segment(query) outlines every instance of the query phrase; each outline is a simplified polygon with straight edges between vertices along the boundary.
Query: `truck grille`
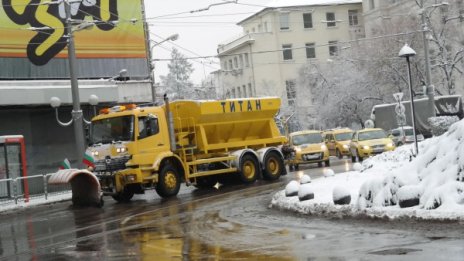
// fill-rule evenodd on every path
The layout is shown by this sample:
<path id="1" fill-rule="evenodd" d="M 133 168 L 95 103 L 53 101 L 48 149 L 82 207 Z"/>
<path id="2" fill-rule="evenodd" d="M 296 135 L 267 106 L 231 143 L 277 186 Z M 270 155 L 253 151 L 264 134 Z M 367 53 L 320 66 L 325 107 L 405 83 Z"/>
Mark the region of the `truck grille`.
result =
<path id="1" fill-rule="evenodd" d="M 103 160 L 99 160 L 95 162 L 95 172 L 112 172 L 124 169 L 126 168 L 125 164 L 130 158 L 130 156 L 123 156 L 125 157 L 111 158 L 107 157 L 107 158 Z"/>

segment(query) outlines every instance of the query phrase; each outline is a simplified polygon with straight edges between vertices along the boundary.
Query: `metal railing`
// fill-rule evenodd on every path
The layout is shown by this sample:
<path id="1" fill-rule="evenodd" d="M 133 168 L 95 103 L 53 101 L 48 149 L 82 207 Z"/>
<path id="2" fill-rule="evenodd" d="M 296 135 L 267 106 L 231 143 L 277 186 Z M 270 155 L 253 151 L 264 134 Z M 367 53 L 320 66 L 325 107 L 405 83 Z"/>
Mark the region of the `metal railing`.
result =
<path id="1" fill-rule="evenodd" d="M 6 205 L 16 205 L 24 203 L 39 203 L 42 201 L 46 201 L 71 198 L 71 184 L 49 185 L 48 181 L 52 174 L 45 174 L 43 175 L 37 175 L 24 177 L 20 177 L 12 179 L 0 179 L 0 208 Z"/>

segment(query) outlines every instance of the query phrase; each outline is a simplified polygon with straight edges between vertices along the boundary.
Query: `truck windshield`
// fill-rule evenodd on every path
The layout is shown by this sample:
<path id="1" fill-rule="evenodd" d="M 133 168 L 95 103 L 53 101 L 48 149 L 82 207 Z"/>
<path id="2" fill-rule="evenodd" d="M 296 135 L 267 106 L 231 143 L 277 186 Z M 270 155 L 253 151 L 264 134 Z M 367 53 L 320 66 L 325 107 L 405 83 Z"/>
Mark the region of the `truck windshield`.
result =
<path id="1" fill-rule="evenodd" d="M 121 117 L 116 117 L 104 119 L 92 122 L 90 132 L 90 145 L 98 143 L 106 144 L 118 141 L 132 141 L 134 136 L 134 116 L 123 116 Z"/>
<path id="2" fill-rule="evenodd" d="M 387 137 L 385 132 L 382 130 L 376 130 L 374 131 L 360 132 L 359 135 L 359 139 L 360 141 L 365 140 L 380 139 L 385 138 Z"/>
<path id="3" fill-rule="evenodd" d="M 335 139 L 338 141 L 343 141 L 350 140 L 352 137 L 352 132 L 347 132 L 345 133 L 340 133 L 335 135 Z"/>
<path id="4" fill-rule="evenodd" d="M 304 134 L 298 135 L 292 137 L 292 141 L 293 145 L 297 145 L 308 144 L 322 143 L 323 141 L 322 135 L 318 133 L 312 133 L 308 134 Z"/>

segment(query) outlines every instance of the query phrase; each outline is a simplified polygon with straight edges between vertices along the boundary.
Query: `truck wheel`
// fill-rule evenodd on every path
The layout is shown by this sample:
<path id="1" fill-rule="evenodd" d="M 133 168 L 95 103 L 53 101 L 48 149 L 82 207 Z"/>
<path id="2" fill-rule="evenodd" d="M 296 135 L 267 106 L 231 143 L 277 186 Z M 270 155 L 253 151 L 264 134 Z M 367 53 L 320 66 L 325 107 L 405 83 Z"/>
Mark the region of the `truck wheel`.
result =
<path id="1" fill-rule="evenodd" d="M 264 179 L 269 180 L 277 180 L 283 173 L 285 169 L 284 161 L 283 160 L 279 153 L 275 151 L 270 151 L 266 156 L 264 160 L 264 174 L 263 172 Z"/>
<path id="2" fill-rule="evenodd" d="M 351 162 L 354 162 L 352 163 L 356 162 L 356 154 L 355 156 L 352 152 L 351 154 Z"/>
<path id="3" fill-rule="evenodd" d="M 256 181 L 258 177 L 258 173 L 259 169 L 258 164 L 256 158 L 249 154 L 245 154 L 241 159 L 239 173 L 241 181 L 248 184 Z"/>
<path id="4" fill-rule="evenodd" d="M 163 197 L 164 198 L 175 196 L 177 195 L 180 189 L 180 177 L 176 168 L 168 164 L 164 166 L 163 167 L 159 173 L 158 184 L 157 182 L 156 187 L 155 189 L 159 196 Z"/>
<path id="5" fill-rule="evenodd" d="M 322 167 L 322 162 L 318 162 L 317 165 L 318 163 L 318 167 Z"/>
<path id="6" fill-rule="evenodd" d="M 134 196 L 134 192 L 125 188 L 124 189 L 122 192 L 118 192 L 116 195 L 112 195 L 112 198 L 118 202 L 129 202 L 132 198 Z"/>
<path id="7" fill-rule="evenodd" d="M 358 151 L 356 151 L 357 153 L 357 157 L 359 162 L 362 162 L 363 161 L 363 157 L 361 156 L 360 155 Z"/>
<path id="8" fill-rule="evenodd" d="M 340 159 L 344 158 L 343 157 L 343 156 L 339 150 L 337 148 L 336 152 L 336 156 Z"/>
<path id="9" fill-rule="evenodd" d="M 329 167 L 330 165 L 330 159 L 328 159 L 324 162 L 325 166 L 325 167 Z"/>

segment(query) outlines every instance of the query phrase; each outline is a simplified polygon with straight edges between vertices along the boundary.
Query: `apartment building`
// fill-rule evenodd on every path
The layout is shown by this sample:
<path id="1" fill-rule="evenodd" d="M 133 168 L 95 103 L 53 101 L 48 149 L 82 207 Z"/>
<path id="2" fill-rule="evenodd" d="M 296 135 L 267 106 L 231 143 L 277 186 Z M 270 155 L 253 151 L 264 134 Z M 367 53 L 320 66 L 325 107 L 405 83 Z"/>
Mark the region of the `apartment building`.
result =
<path id="1" fill-rule="evenodd" d="M 218 46 L 218 55 L 220 59 L 221 69 L 218 73 L 221 79 L 218 88 L 218 94 L 224 98 L 236 98 L 256 96 L 278 96 L 282 98 L 283 108 L 291 111 L 296 109 L 303 114 L 298 116 L 303 120 L 315 112 L 312 97 L 304 97 L 304 99 L 297 99 L 299 89 L 304 86 L 297 86 L 297 80 L 300 68 L 307 63 L 313 63 L 324 62 L 338 55 L 346 42 L 364 37 L 364 25 L 362 17 L 362 0 L 315 0 L 309 1 L 293 0 L 291 1 L 275 1 L 260 11 L 237 23 L 243 28 L 243 34 L 238 37 Z"/>

